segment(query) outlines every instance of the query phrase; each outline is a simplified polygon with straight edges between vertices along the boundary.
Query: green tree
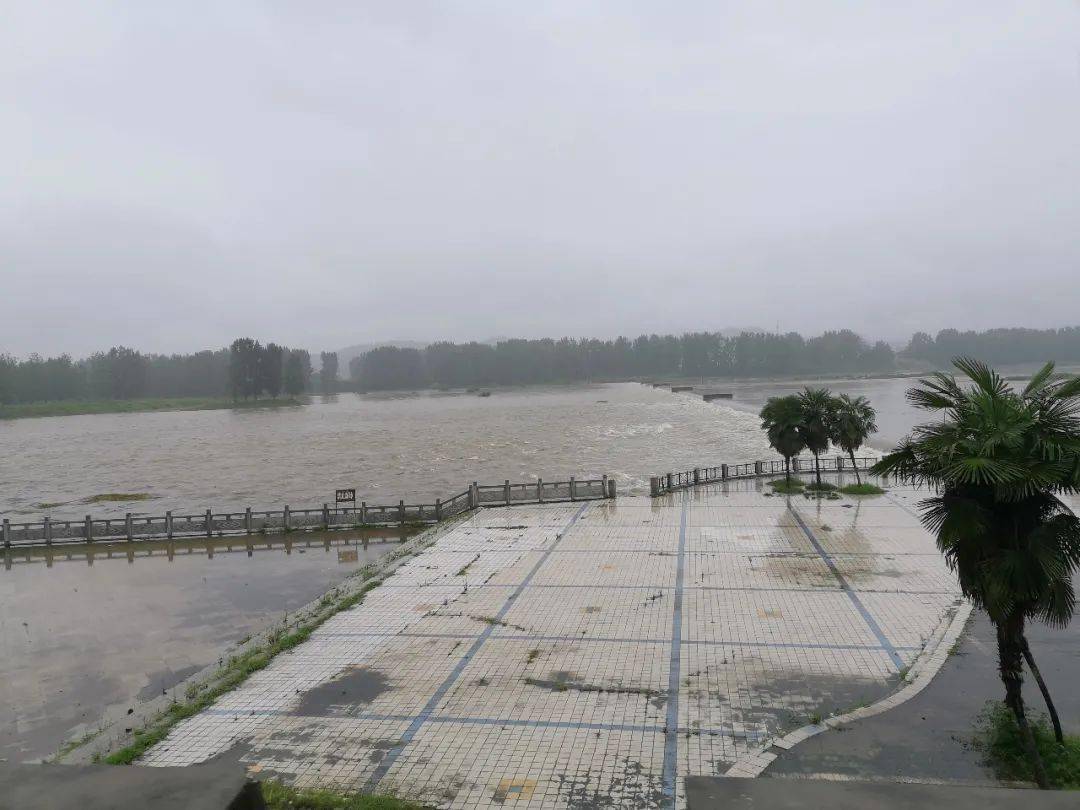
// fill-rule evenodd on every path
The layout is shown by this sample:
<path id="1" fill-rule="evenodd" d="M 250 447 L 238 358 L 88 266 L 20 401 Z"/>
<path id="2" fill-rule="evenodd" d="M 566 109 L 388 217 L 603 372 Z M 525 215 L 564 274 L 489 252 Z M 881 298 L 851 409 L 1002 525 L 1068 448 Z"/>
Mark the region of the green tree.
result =
<path id="1" fill-rule="evenodd" d="M 145 394 L 147 383 L 148 362 L 146 357 L 137 351 L 123 346 L 111 348 L 108 352 L 95 354 L 87 361 L 91 392 L 96 396 L 107 399 L 128 399 L 137 398 Z"/>
<path id="2" fill-rule="evenodd" d="M 766 432 L 770 445 L 785 458 L 785 481 L 790 486 L 790 476 L 791 458 L 798 455 L 806 447 L 803 431 L 803 408 L 799 396 L 793 395 L 769 398 L 760 413 L 762 427 Z"/>
<path id="3" fill-rule="evenodd" d="M 262 349 L 258 341 L 251 338 L 238 338 L 231 344 L 230 351 L 229 378 L 231 391 L 234 399 L 257 397 L 258 393 L 258 375 L 259 359 Z"/>
<path id="4" fill-rule="evenodd" d="M 267 344 L 259 356 L 259 389 L 269 394 L 275 400 L 281 392 L 283 381 L 283 348 L 272 342 Z"/>
<path id="5" fill-rule="evenodd" d="M 16 393 L 15 379 L 17 372 L 18 365 L 14 358 L 6 354 L 0 353 L 0 404 L 3 404 L 15 401 Z"/>
<path id="6" fill-rule="evenodd" d="M 828 449 L 834 408 L 834 400 L 829 390 L 825 388 L 812 389 L 808 387 L 804 391 L 797 395 L 802 413 L 799 431 L 805 446 L 815 457 L 815 471 L 817 486 L 821 486 L 819 455 Z"/>
<path id="7" fill-rule="evenodd" d="M 1023 662 L 1026 657 L 1051 712 L 1060 740 L 1060 728 L 1048 689 L 1037 670 L 1025 634 L 1025 620 L 1036 619 L 1063 627 L 1072 617 L 1075 601 L 1071 575 L 1080 562 L 1080 521 L 1057 497 L 1080 489 L 1080 376 L 1053 383 L 1053 363 L 1046 364 L 1020 393 L 1013 390 L 996 372 L 978 361 L 963 357 L 954 361 L 955 368 L 973 384 L 964 389 L 951 375 L 936 373 L 907 392 L 913 406 L 941 414 L 941 418 L 915 428 L 912 434 L 873 468 L 874 473 L 894 476 L 900 480 L 933 487 L 935 494 L 920 503 L 923 524 L 936 534 L 937 542 L 965 595 L 986 612 L 996 629 L 1000 673 L 1005 689 L 1005 704 L 1012 711 L 1041 788 L 1047 786 L 1047 777 L 1026 717 L 1022 693 Z"/>
<path id="8" fill-rule="evenodd" d="M 335 393 L 338 380 L 338 357 L 336 352 L 321 352 L 321 362 L 320 381 L 323 394 Z"/>
<path id="9" fill-rule="evenodd" d="M 307 389 L 311 372 L 310 355 L 306 350 L 288 350 L 284 371 L 284 390 L 290 396 L 297 396 L 303 393 Z"/>
<path id="10" fill-rule="evenodd" d="M 861 478 L 855 459 L 855 451 L 859 450 L 870 435 L 876 431 L 876 413 L 866 398 L 861 396 L 851 397 L 842 393 L 834 399 L 830 429 L 830 438 L 833 443 L 847 452 L 852 462 L 858 482 L 861 484 Z"/>

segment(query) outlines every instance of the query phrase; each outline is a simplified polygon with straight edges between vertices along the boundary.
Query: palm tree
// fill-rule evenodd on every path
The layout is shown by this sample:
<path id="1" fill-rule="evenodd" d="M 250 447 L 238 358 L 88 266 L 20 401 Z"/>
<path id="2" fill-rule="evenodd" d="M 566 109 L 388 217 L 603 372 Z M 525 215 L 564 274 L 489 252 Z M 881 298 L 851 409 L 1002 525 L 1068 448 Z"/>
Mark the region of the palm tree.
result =
<path id="1" fill-rule="evenodd" d="M 806 448 L 814 455 L 817 487 L 821 487 L 819 455 L 827 450 L 830 438 L 830 429 L 834 407 L 834 399 L 827 388 L 812 389 L 807 387 L 798 397 L 802 414 L 802 418 L 799 430 Z"/>
<path id="2" fill-rule="evenodd" d="M 855 451 L 861 447 L 871 433 L 876 432 L 876 413 L 866 398 L 862 396 L 852 398 L 844 393 L 834 399 L 833 419 L 831 425 L 831 441 L 848 453 L 853 465 L 858 483 L 862 484 L 855 458 Z"/>
<path id="3" fill-rule="evenodd" d="M 872 469 L 874 473 L 894 476 L 900 480 L 934 487 L 937 494 L 921 502 L 923 524 L 937 535 L 937 543 L 952 570 L 956 572 L 964 595 L 985 611 L 996 628 L 1000 674 L 1005 688 L 1005 703 L 1013 713 L 1040 786 L 1047 787 L 1045 771 L 1026 717 L 1022 694 L 1023 662 L 1026 657 L 1054 718 L 1057 713 L 1035 664 L 1025 634 L 1025 621 L 1032 618 L 1063 627 L 1072 616 L 1075 600 L 1071 574 L 1080 563 L 1080 521 L 1056 496 L 1080 490 L 1080 377 L 1052 383 L 1053 364 L 1046 364 L 1018 394 L 997 373 L 977 361 L 961 357 L 953 364 L 973 385 L 963 390 L 955 378 L 939 372 L 908 391 L 908 400 L 916 407 L 942 413 L 942 419 L 920 426 Z"/>
<path id="4" fill-rule="evenodd" d="M 792 458 L 800 453 L 805 447 L 801 429 L 803 411 L 798 395 L 769 398 L 760 413 L 762 427 L 766 432 L 770 445 L 785 458 L 785 480 L 789 487 L 791 482 L 790 471 Z"/>

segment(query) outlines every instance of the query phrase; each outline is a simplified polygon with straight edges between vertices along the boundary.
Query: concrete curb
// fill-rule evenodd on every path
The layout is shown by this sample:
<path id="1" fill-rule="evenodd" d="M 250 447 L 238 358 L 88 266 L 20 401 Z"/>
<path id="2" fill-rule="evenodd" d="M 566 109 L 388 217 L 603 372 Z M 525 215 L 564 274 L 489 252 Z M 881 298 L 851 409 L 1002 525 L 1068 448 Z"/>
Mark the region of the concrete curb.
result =
<path id="1" fill-rule="evenodd" d="M 830 717 L 817 724 L 809 724 L 776 739 L 757 753 L 737 759 L 723 776 L 734 778 L 753 778 L 758 776 L 779 756 L 769 748 L 788 750 L 804 740 L 828 730 L 837 728 L 893 709 L 919 694 L 940 670 L 965 627 L 972 611 L 972 604 L 966 600 L 958 600 L 953 611 L 948 612 L 933 635 L 904 676 L 905 685 L 899 690 L 869 706 L 859 708 L 847 713 Z"/>

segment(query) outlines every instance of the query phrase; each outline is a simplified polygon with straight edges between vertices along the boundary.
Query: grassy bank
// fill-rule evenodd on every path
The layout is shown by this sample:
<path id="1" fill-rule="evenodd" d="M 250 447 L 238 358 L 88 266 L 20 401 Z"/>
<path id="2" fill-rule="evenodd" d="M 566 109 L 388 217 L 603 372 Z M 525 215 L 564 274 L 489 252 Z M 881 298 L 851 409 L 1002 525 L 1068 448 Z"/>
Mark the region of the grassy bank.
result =
<path id="1" fill-rule="evenodd" d="M 228 397 L 192 397 L 188 398 L 165 398 L 118 400 L 72 400 L 0 405 L 0 419 L 11 419 L 56 416 L 140 412 L 289 407 L 303 404 L 301 400 L 294 398 L 268 399 L 238 402 Z"/>
<path id="2" fill-rule="evenodd" d="M 419 810 L 423 806 L 389 795 L 347 794 L 325 789 L 307 790 L 298 790 L 275 781 L 262 782 L 262 791 L 268 810 Z"/>
<path id="3" fill-rule="evenodd" d="M 993 702 L 989 704 L 980 717 L 975 742 L 999 778 L 1008 781 L 1034 782 L 1034 771 L 1026 754 L 1014 716 L 1002 703 Z M 1058 745 L 1048 720 L 1043 716 L 1031 722 L 1036 745 L 1042 757 L 1050 784 L 1057 789 L 1080 790 L 1080 736 L 1065 734 L 1065 745 Z"/>

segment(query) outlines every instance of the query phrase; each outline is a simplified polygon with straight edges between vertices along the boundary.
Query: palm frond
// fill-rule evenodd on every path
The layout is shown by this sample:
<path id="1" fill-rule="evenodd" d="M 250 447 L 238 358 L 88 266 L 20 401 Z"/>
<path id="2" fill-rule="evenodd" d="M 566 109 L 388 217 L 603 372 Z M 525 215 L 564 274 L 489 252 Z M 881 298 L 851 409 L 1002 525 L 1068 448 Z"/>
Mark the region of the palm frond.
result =
<path id="1" fill-rule="evenodd" d="M 1039 371 L 1034 374 L 1029 382 L 1022 392 L 1021 396 L 1026 399 L 1035 398 L 1039 396 L 1046 391 L 1047 385 L 1051 378 L 1055 367 L 1054 362 L 1047 362 Z"/>

